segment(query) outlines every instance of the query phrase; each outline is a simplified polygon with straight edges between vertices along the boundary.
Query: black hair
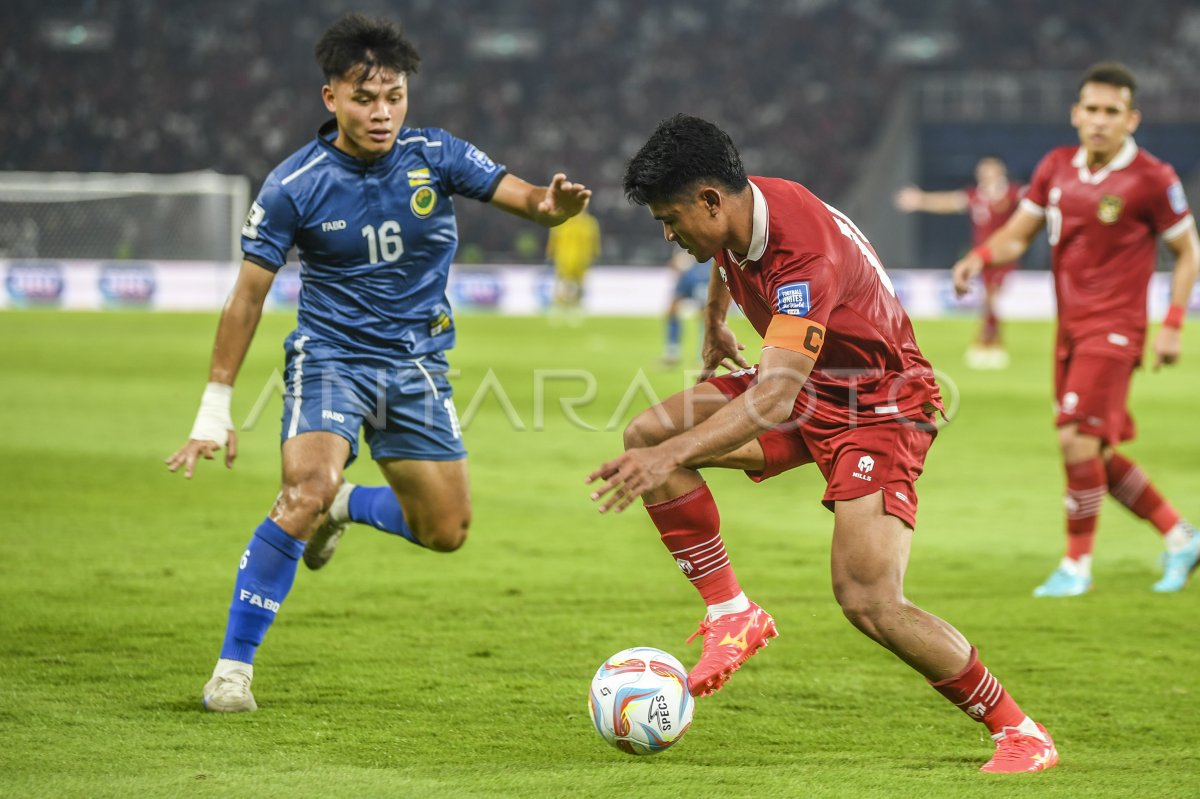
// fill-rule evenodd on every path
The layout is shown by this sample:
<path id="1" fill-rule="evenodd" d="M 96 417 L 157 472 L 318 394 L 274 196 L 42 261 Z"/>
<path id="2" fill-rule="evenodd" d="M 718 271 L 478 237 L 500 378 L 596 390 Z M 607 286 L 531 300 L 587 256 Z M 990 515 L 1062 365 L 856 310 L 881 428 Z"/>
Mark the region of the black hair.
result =
<path id="1" fill-rule="evenodd" d="M 399 24 L 383 18 L 372 19 L 356 12 L 344 16 L 327 29 L 315 46 L 315 58 L 327 80 L 346 77 L 357 68 L 362 68 L 353 78 L 360 83 L 381 69 L 406 74 L 418 72 L 420 57 L 415 48 L 404 36 Z"/>
<path id="2" fill-rule="evenodd" d="M 1111 61 L 1096 64 L 1089 68 L 1081 80 L 1079 85 L 1080 91 L 1086 83 L 1098 83 L 1128 89 L 1131 97 L 1131 108 L 1134 105 L 1132 101 L 1136 93 L 1137 84 L 1133 72 L 1125 65 L 1119 62 Z"/>
<path id="3" fill-rule="evenodd" d="M 698 182 L 711 180 L 736 194 L 748 187 L 748 181 L 738 151 L 729 135 L 711 122 L 690 115 L 678 114 L 661 122 L 647 141 L 627 164 L 623 184 L 625 194 L 630 202 L 640 205 L 670 201 Z"/>

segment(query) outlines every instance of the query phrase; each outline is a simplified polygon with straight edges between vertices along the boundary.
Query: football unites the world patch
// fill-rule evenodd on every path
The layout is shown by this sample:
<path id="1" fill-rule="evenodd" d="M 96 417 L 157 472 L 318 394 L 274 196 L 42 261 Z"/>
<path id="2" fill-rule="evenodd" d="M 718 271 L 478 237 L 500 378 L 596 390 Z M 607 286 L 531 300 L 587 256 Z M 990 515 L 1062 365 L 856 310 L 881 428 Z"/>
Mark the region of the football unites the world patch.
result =
<path id="1" fill-rule="evenodd" d="M 470 145 L 466 154 L 466 157 L 486 173 L 494 172 L 497 167 L 494 161 L 484 152 L 473 145 Z"/>
<path id="2" fill-rule="evenodd" d="M 810 299 L 810 286 L 808 281 L 780 285 L 776 290 L 776 313 L 802 317 L 807 316 L 811 308 Z"/>
<path id="3" fill-rule="evenodd" d="M 1167 195 L 1172 210 L 1177 214 L 1184 214 L 1188 209 L 1188 204 L 1182 183 L 1177 181 L 1168 188 Z"/>

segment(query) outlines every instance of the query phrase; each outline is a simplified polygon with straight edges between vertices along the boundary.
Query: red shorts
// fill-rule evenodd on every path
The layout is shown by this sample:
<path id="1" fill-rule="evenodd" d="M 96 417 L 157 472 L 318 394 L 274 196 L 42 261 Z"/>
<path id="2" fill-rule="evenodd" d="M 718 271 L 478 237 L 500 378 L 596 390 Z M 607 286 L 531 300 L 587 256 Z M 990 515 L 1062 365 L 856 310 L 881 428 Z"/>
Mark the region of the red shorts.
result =
<path id="1" fill-rule="evenodd" d="M 1061 337 L 1056 345 L 1055 390 L 1057 412 L 1055 423 L 1058 428 L 1076 422 L 1080 433 L 1096 436 L 1111 445 L 1132 440 L 1135 434 L 1135 423 L 1126 405 L 1133 373 L 1140 357 L 1140 351 L 1131 352 L 1128 344 L 1114 344 L 1101 335 L 1070 344 Z"/>
<path id="2" fill-rule="evenodd" d="M 860 498 L 878 491 L 883 493 L 884 512 L 899 518 L 914 529 L 918 501 L 914 484 L 923 471 L 924 460 L 936 433 L 931 414 L 927 424 L 887 420 L 855 426 L 820 421 L 807 416 L 799 420 L 795 415 L 757 438 L 764 452 L 765 466 L 761 472 L 745 472 L 750 479 L 759 482 L 801 465 L 815 463 L 828 483 L 822 502 L 831 512 L 836 501 Z M 713 378 L 707 381 L 731 399 L 743 394 L 756 381 L 756 375 L 744 371 Z"/>
<path id="3" fill-rule="evenodd" d="M 1009 274 L 1010 274 L 1017 268 L 1017 264 L 1014 262 L 1007 264 L 986 266 L 981 273 L 981 279 L 986 288 L 991 289 L 999 289 Z"/>

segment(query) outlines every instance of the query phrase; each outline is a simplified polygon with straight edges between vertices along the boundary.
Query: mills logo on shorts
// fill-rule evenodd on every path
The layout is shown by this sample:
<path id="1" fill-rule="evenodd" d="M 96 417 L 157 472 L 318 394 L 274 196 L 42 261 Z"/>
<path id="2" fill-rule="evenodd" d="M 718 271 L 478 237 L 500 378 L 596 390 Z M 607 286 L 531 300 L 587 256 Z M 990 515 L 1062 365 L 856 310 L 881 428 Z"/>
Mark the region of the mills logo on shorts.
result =
<path id="1" fill-rule="evenodd" d="M 857 465 L 858 467 L 857 471 L 852 471 L 852 477 L 869 482 L 873 480 L 870 474 L 873 471 L 875 464 L 874 458 L 869 455 L 864 455 L 860 457 Z"/>

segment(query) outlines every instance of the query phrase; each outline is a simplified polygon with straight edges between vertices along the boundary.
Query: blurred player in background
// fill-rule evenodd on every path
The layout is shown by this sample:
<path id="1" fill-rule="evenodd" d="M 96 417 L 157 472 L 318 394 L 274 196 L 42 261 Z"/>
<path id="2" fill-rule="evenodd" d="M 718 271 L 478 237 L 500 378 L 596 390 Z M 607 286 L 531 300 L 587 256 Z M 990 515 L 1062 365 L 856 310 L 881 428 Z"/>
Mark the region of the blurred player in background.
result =
<path id="1" fill-rule="evenodd" d="M 546 253 L 555 269 L 555 284 L 551 315 L 552 322 L 565 321 L 575 327 L 582 322 L 582 302 L 586 273 L 601 253 L 601 235 L 598 221 L 590 213 L 583 211 L 550 230 L 547 244 Z"/>
<path id="2" fill-rule="evenodd" d="M 681 360 L 680 345 L 682 334 L 681 312 L 687 303 L 692 303 L 700 308 L 704 306 L 713 265 L 711 260 L 700 263 L 683 251 L 675 249 L 669 260 L 669 266 L 675 276 L 671 299 L 666 314 L 667 327 L 665 348 L 661 361 L 663 365 L 669 367 L 678 365 Z"/>
<path id="3" fill-rule="evenodd" d="M 1132 374 L 1142 361 L 1147 324 L 1147 293 L 1161 239 L 1175 258 L 1169 309 L 1153 343 L 1154 369 L 1177 362 L 1181 352 L 1181 327 L 1200 263 L 1200 243 L 1181 183 L 1172 167 L 1139 149 L 1132 136 L 1141 120 L 1135 104 L 1135 78 L 1123 64 L 1098 64 L 1085 74 L 1071 118 L 1081 145 L 1055 148 L 1042 159 L 1016 214 L 1007 224 L 953 266 L 958 293 L 966 293 L 971 280 L 993 262 L 1010 263 L 1026 251 L 1039 229 L 1046 227 L 1051 248 L 1058 317 L 1055 382 L 1059 439 L 1066 475 L 1066 553 L 1058 568 L 1033 594 L 1042 597 L 1066 597 L 1084 593 L 1092 588 L 1091 561 L 1100 508 L 1106 491 L 1164 535 L 1166 550 L 1164 575 L 1152 588 L 1159 592 L 1181 591 L 1200 558 L 1200 538 L 1135 463 L 1116 451 L 1117 445 L 1134 438 L 1134 424 L 1126 405 Z"/>
<path id="4" fill-rule="evenodd" d="M 716 258 L 708 301 L 702 382 L 637 416 L 625 430 L 626 453 L 594 470 L 587 481 L 602 483 L 592 494 L 601 511 L 622 510 L 640 496 L 667 549 L 708 606 L 697 635 L 703 635 L 703 652 L 688 678 L 693 695 L 709 695 L 777 632 L 773 618 L 742 592 L 723 543 L 717 505 L 698 469 L 705 467 L 741 468 L 756 482 L 814 461 L 829 484 L 822 501 L 834 514 L 831 566 L 834 594 L 849 621 L 926 678 L 944 696 L 991 731 L 997 747 L 984 772 L 1033 772 L 1054 766 L 1058 755 L 1046 730 L 1029 718 L 978 659 L 975 648 L 951 625 L 915 606 L 905 597 L 903 583 L 918 509 L 915 484 L 936 431 L 934 420 L 943 403 L 930 366 L 920 352 L 909 321 L 873 248 L 852 222 L 797 183 L 773 178 L 747 178 L 731 138 L 710 122 L 680 114 L 663 122 L 630 162 L 624 180 L 625 193 L 662 223 L 665 237 L 701 261 Z M 724 316 L 732 297 L 764 340 L 760 364 L 750 368 Z M 713 378 L 719 365 L 738 370 Z"/>
<path id="5" fill-rule="evenodd" d="M 928 192 L 912 186 L 901 189 L 895 196 L 896 207 L 905 212 L 922 212 L 940 214 L 969 214 L 973 246 L 979 246 L 1015 213 L 1023 187 L 1010 181 L 1004 161 L 994 156 L 984 156 L 975 166 L 976 185 L 961 190 Z M 1017 265 L 1015 261 L 1004 264 L 989 264 L 982 274 L 984 289 L 982 326 L 977 338 L 966 354 L 967 365 L 976 369 L 1004 369 L 1010 360 L 1003 344 L 997 307 L 997 299 L 1005 278 Z"/>
<path id="6" fill-rule="evenodd" d="M 547 226 L 583 211 L 591 192 L 557 174 L 549 187 L 536 187 L 512 175 L 471 144 L 437 128 L 407 129 L 408 79 L 417 69 L 420 57 L 395 23 L 350 14 L 329 27 L 316 46 L 316 58 L 328 82 L 321 88 L 325 106 L 334 116 L 310 143 L 282 162 L 267 178 L 243 228 L 244 263 L 218 324 L 207 386 L 188 442 L 166 462 L 190 478 L 197 461 L 225 447 L 227 468 L 236 457 L 236 436 L 230 413 L 232 387 L 254 333 L 271 283 L 293 245 L 299 250 L 302 283 L 297 328 L 286 340 L 286 393 L 281 435 L 282 481 L 274 506 L 253 534 L 240 560 L 223 647 L 203 694 L 204 707 L 215 712 L 253 711 L 257 707 L 250 689 L 255 653 L 292 585 L 300 557 L 313 570 L 326 565 L 349 521 L 366 524 L 435 551 L 452 552 L 464 543 L 471 516 L 466 456 L 447 378 L 446 351 L 455 344 L 455 329 L 445 292 L 448 270 L 458 242 L 451 195 L 471 197 Z M 355 459 L 364 423 L 368 444 L 388 485 L 375 487 L 355 486 L 343 480 L 343 468 Z"/>

